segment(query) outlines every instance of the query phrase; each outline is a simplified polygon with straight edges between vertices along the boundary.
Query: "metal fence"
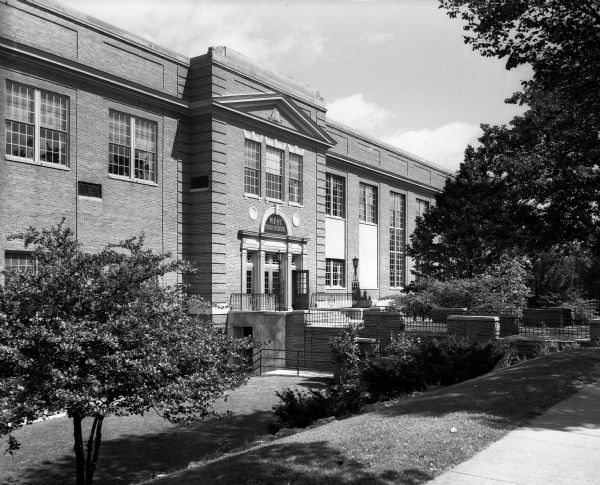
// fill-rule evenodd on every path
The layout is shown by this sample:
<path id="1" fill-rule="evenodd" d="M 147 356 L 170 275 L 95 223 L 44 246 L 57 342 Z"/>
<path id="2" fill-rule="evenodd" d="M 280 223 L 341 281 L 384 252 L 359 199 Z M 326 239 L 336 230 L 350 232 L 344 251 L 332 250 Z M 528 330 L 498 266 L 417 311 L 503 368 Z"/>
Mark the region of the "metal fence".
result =
<path id="1" fill-rule="evenodd" d="M 275 370 L 286 369 L 295 370 L 298 376 L 300 370 L 318 370 L 328 372 L 333 372 L 335 364 L 330 352 L 323 351 L 301 350 L 286 350 L 271 348 L 262 348 L 253 353 L 253 373 L 260 375 L 265 372 Z"/>
<path id="2" fill-rule="evenodd" d="M 349 308 L 354 306 L 356 302 L 352 293 L 341 293 L 319 292 L 311 294 L 311 308 Z"/>
<path id="3" fill-rule="evenodd" d="M 256 293 L 232 293 L 230 297 L 230 306 L 232 310 L 259 311 L 279 311 L 284 310 L 281 297 L 279 294 Z"/>
<path id="4" fill-rule="evenodd" d="M 364 322 L 363 309 L 341 308 L 336 309 L 312 309 L 305 313 L 305 325 L 308 326 L 333 327 L 344 327 L 350 325 L 359 326 L 363 326 Z"/>

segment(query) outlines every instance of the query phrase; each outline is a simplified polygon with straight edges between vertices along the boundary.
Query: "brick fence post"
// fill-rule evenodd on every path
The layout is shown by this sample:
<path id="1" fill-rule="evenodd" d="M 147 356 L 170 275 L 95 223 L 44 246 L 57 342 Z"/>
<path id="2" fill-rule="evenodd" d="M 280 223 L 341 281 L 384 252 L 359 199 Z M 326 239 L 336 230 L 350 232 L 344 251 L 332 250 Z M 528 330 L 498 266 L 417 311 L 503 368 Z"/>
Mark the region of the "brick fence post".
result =
<path id="1" fill-rule="evenodd" d="M 481 316 L 459 315 L 449 315 L 447 318 L 447 331 L 449 335 L 462 335 L 470 342 L 485 341 L 498 338 L 500 333 L 500 320 L 498 316 Z"/>
<path id="2" fill-rule="evenodd" d="M 590 340 L 592 344 L 596 346 L 600 346 L 600 318 L 595 318 L 590 321 Z"/>

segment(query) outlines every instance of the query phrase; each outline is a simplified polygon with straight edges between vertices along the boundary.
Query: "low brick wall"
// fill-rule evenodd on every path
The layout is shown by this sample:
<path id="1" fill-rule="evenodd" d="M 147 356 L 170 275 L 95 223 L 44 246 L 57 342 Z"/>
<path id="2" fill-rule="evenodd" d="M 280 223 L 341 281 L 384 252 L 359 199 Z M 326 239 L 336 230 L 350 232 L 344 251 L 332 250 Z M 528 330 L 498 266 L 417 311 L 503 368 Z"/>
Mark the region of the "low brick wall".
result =
<path id="1" fill-rule="evenodd" d="M 461 315 L 467 313 L 467 308 L 457 308 L 443 307 L 434 308 L 431 312 L 431 318 L 433 322 L 438 323 L 446 323 L 448 315 Z"/>
<path id="2" fill-rule="evenodd" d="M 447 331 L 449 335 L 455 335 L 464 336 L 470 342 L 484 341 L 498 338 L 500 334 L 500 318 L 497 316 L 481 316 L 459 315 L 449 315 L 447 318 Z"/>

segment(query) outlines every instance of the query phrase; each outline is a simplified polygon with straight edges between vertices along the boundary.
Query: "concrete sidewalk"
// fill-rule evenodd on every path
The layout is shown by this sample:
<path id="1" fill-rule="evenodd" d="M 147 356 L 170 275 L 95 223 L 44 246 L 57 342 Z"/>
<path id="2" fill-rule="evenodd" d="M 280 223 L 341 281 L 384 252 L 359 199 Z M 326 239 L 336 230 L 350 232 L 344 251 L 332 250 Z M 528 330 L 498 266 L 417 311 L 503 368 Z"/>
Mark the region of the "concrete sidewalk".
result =
<path id="1" fill-rule="evenodd" d="M 489 485 L 506 484 L 541 485 L 592 484 L 596 485 L 600 483 L 600 380 L 581 389 L 578 393 L 554 406 L 526 426 L 513 431 L 478 454 L 428 483 L 430 485 Z"/>

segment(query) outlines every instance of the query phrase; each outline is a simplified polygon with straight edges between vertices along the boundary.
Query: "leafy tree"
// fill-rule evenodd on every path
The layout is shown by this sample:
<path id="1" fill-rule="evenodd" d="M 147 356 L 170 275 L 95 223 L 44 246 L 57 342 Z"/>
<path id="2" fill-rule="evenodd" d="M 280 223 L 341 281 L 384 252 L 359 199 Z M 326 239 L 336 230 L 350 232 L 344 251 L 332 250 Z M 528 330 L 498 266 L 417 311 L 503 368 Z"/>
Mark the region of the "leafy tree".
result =
<path id="1" fill-rule="evenodd" d="M 569 247 L 591 250 L 591 259 L 596 262 L 600 254 L 600 103 L 600 8 L 595 0 L 502 0 L 491 2 L 472 0 L 438 0 L 451 18 L 461 18 L 465 24 L 465 42 L 485 56 L 505 58 L 507 70 L 527 63 L 533 68 L 533 79 L 523 83 L 523 90 L 506 101 L 530 107 L 522 116 L 515 117 L 508 126 L 482 126 L 484 133 L 477 148 L 467 147 L 465 160 L 455 178 L 448 181 L 434 208 L 419 222 L 411 240 L 410 254 L 417 262 L 418 274 L 439 279 L 466 278 L 483 273 L 488 265 L 500 261 L 504 254 L 528 256 L 533 272 L 532 281 L 538 281 L 542 272 L 548 273 L 546 255 L 556 253 L 561 258 L 569 258 Z M 590 289 L 597 286 L 597 278 L 581 277 Z M 568 264 L 554 259 L 559 266 Z"/>
<path id="2" fill-rule="evenodd" d="M 34 271 L 6 272 L 4 286 L 0 288 L 0 434 L 9 434 L 18 427 L 35 419 L 66 411 L 73 424 L 77 485 L 92 484 L 101 443 L 103 419 L 111 415 L 143 414 L 152 410 L 172 422 L 183 422 L 211 415 L 211 402 L 226 391 L 242 384 L 247 379 L 243 351 L 249 342 L 229 339 L 209 323 L 201 321 L 188 313 L 188 303 L 180 288 L 161 285 L 158 280 L 168 273 L 183 269 L 183 263 L 170 260 L 169 255 L 156 255 L 143 247 L 143 237 L 132 238 L 91 255 L 82 251 L 72 232 L 61 224 L 49 230 L 30 229 L 13 237 L 23 240 L 25 247 L 33 246 Z M 89 436 L 84 450 L 84 417 L 92 420 Z M 12 437 L 8 443 L 13 449 L 19 446 Z"/>

